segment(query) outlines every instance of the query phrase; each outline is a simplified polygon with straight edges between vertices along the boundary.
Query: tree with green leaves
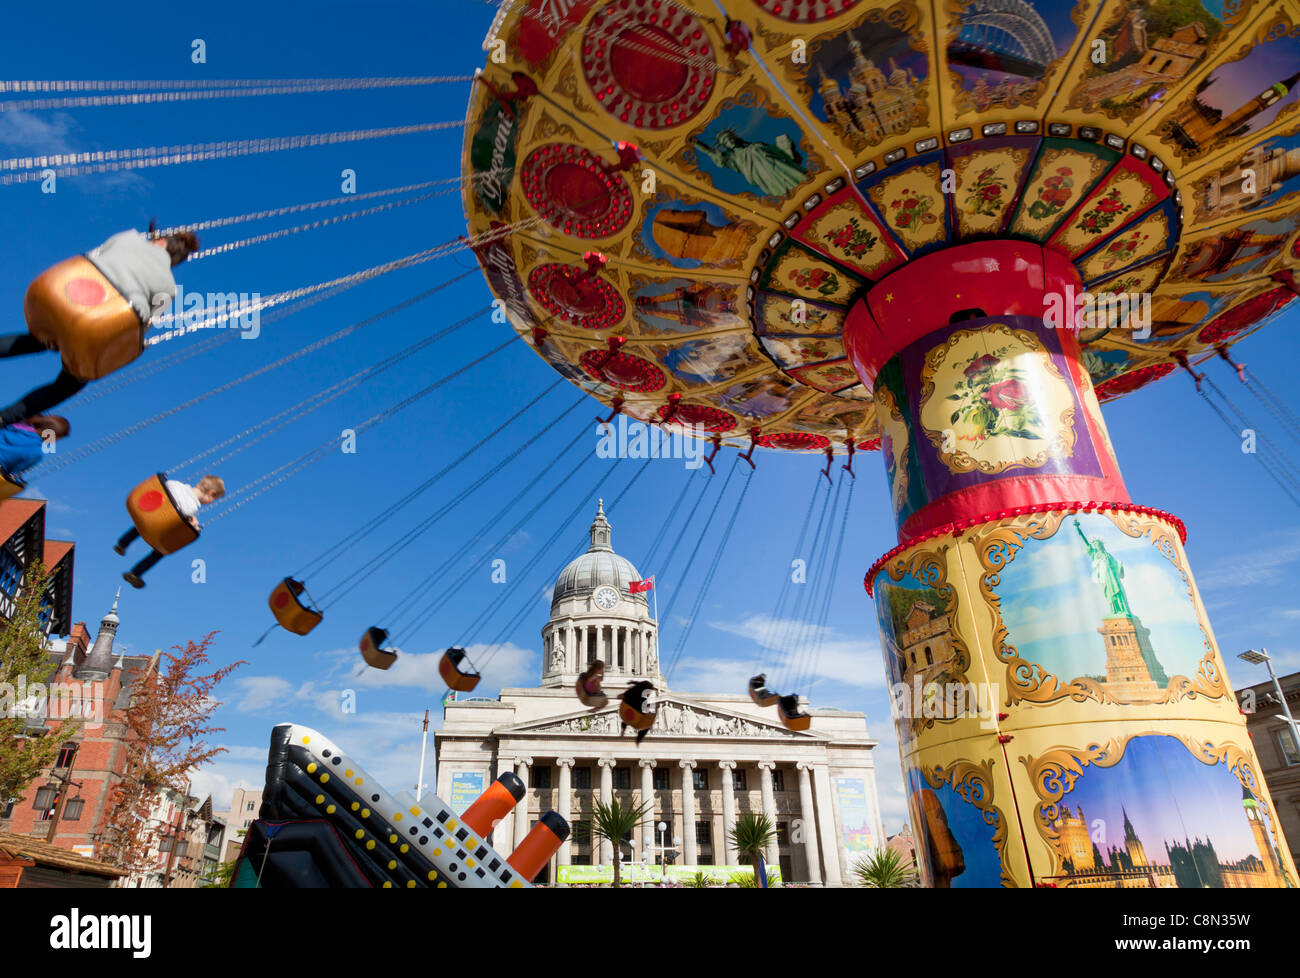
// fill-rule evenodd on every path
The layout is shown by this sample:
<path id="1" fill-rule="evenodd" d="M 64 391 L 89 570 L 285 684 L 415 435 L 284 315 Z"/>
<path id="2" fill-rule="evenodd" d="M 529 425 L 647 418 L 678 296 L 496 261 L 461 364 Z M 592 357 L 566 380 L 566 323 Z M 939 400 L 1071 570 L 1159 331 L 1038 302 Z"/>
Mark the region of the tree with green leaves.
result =
<path id="1" fill-rule="evenodd" d="M 760 813 L 746 812 L 738 815 L 729 835 L 738 857 L 751 863 L 754 868 L 754 879 L 756 883 L 760 878 L 760 861 L 766 850 L 776 839 L 776 829 L 770 819 Z"/>
<path id="2" fill-rule="evenodd" d="M 905 865 L 899 852 L 893 849 L 881 848 L 856 863 L 853 868 L 853 872 L 859 886 L 870 888 L 901 888 L 915 886 L 917 881 L 916 871 L 910 866 Z"/>
<path id="3" fill-rule="evenodd" d="M 28 708 L 34 705 L 45 711 L 45 704 L 31 699 L 33 688 L 40 689 L 58 669 L 58 664 L 51 659 L 41 617 L 50 575 L 41 563 L 37 562 L 27 569 L 24 582 L 16 597 L 16 611 L 0 628 L 0 810 L 8 800 L 21 798 L 30 784 L 52 763 L 61 745 L 77 732 L 79 721 L 69 718 L 54 726 L 39 727 L 28 724 Z"/>
<path id="4" fill-rule="evenodd" d="M 621 887 L 621 843 L 628 834 L 653 811 L 653 802 L 623 804 L 617 797 L 613 797 L 608 805 L 598 799 L 594 806 L 591 822 L 575 824 L 575 841 L 609 840 L 613 850 L 613 886 Z M 578 839 L 579 833 L 587 837 Z"/>

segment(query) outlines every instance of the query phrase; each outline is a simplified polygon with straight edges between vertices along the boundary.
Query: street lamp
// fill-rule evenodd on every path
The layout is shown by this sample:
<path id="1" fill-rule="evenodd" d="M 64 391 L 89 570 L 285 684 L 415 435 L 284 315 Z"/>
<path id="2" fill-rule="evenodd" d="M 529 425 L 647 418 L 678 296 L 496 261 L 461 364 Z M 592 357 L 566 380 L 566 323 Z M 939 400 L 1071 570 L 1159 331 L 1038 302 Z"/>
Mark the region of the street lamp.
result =
<path id="1" fill-rule="evenodd" d="M 661 865 L 661 881 L 666 878 L 666 865 L 664 861 L 664 849 L 665 849 L 663 837 L 668 829 L 667 823 L 661 820 L 657 825 L 657 829 L 660 837 L 659 852 L 659 857 Z"/>
<path id="2" fill-rule="evenodd" d="M 1253 664 L 1265 664 L 1275 691 L 1280 701 L 1283 712 L 1290 727 L 1292 739 L 1300 750 L 1300 731 L 1289 709 L 1285 695 L 1272 666 L 1271 658 L 1263 648 L 1256 650 L 1252 649 L 1239 653 L 1238 657 L 1244 661 Z"/>

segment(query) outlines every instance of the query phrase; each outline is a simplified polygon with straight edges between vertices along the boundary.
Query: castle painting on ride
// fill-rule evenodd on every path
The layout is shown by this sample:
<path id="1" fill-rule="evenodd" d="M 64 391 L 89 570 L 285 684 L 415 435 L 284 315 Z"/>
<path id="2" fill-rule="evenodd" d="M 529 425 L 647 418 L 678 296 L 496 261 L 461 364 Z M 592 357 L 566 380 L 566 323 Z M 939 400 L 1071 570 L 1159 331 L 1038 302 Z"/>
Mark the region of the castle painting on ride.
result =
<path id="1" fill-rule="evenodd" d="M 1116 703 L 1159 702 L 1181 685 L 1177 677 L 1189 677 L 1207 693 L 1216 693 L 1221 667 L 1191 597 L 1179 550 L 1166 538 L 1158 544 L 1145 535 L 1129 536 L 1106 515 L 1081 513 L 1062 520 L 1054 533 L 1043 539 L 1029 537 L 1012 554 L 992 591 L 1007 632 L 1001 657 L 1021 675 L 1028 666 L 1039 679 L 1033 689 L 1011 684 L 1031 699 L 1060 683 L 1078 695 Z"/>
<path id="2" fill-rule="evenodd" d="M 1035 772 L 1040 801 L 1035 810 L 1037 825 L 1054 853 L 1055 867 L 1038 878 L 1061 886 L 1099 888 L 1227 888 L 1296 886 L 1279 854 L 1274 818 L 1249 784 L 1254 778 L 1238 765 L 1244 755 L 1231 744 L 1189 743 L 1176 736 L 1150 734 L 1081 750 L 1056 749 L 1042 756 L 1023 759 Z M 1179 806 L 1179 797 L 1197 797 L 1197 806 Z"/>
<path id="3" fill-rule="evenodd" d="M 916 47 L 907 31 L 896 25 L 917 19 L 912 5 L 903 2 L 878 19 L 871 15 L 859 25 L 816 42 L 809 51 L 809 68 L 805 78 L 811 112 L 830 125 L 849 143 L 877 145 L 889 134 L 904 133 L 926 121 L 924 85 L 930 71 L 927 55 Z"/>

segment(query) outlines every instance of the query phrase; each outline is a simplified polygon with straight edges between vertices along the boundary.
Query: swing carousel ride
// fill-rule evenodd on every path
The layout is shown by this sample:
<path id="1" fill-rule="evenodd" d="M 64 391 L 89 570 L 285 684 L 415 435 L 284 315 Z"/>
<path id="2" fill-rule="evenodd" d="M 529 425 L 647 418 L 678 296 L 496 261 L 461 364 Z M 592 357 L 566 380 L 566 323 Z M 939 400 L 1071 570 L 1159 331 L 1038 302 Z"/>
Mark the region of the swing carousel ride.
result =
<path id="1" fill-rule="evenodd" d="M 1083 813 L 1174 802 L 1189 822 L 1253 832 L 1257 857 L 1215 869 L 1224 885 L 1294 886 L 1297 880 L 1183 550 L 1184 526 L 1175 516 L 1129 500 L 1099 406 L 1173 374 L 1209 356 L 1223 357 L 1294 297 L 1299 259 L 1300 7 L 1290 3 L 843 0 L 609 1 L 505 6 L 484 45 L 489 56 L 469 104 L 463 172 L 492 177 L 463 188 L 471 235 L 528 222 L 476 249 L 487 280 L 519 336 L 565 378 L 618 413 L 752 452 L 756 447 L 843 456 L 882 452 L 900 543 L 868 570 L 891 682 L 910 691 L 895 702 L 911 815 L 932 885 L 1198 885 L 1192 845 L 1148 860 L 1131 828 L 1104 853 Z M 980 688 L 996 691 L 991 711 L 968 710 L 950 694 Z"/>
<path id="2" fill-rule="evenodd" d="M 562 490 L 579 502 L 515 579 L 541 569 L 620 464 L 582 485 L 591 406 L 703 444 L 709 471 L 677 498 L 643 567 L 671 564 L 697 511 L 726 522 L 664 676 L 671 678 L 766 449 L 807 455 L 820 473 L 794 548 L 837 573 L 860 454 L 881 452 L 899 543 L 866 570 L 890 682 L 910 811 L 925 879 L 933 886 L 1295 886 L 1298 878 L 1187 561 L 1181 520 L 1128 495 L 1099 405 L 1183 373 L 1237 437 L 1241 412 L 1200 365 L 1224 359 L 1276 420 L 1291 410 L 1234 361 L 1231 347 L 1275 319 L 1295 296 L 1300 246 L 1300 5 L 1296 0 L 505 0 L 484 42 L 485 66 L 472 77 L 223 82 L 220 93 L 155 92 L 172 83 L 132 83 L 145 94 L 47 97 L 94 83 L 49 83 L 17 107 L 39 108 L 440 83 L 470 84 L 465 121 L 3 161 L 0 186 L 41 179 L 41 172 L 94 173 L 464 127 L 461 176 L 181 226 L 199 231 L 373 200 L 361 209 L 208 248 L 197 259 L 460 191 L 469 234 L 379 265 L 258 300 L 264 325 L 394 271 L 468 251 L 476 257 L 494 301 L 167 470 L 173 475 L 210 469 L 493 313 L 492 348 L 356 425 L 357 434 L 383 423 L 503 352 L 526 344 L 560 375 L 545 391 L 518 394 L 509 417 L 275 585 L 267 602 L 277 627 L 307 636 L 372 574 L 427 534 L 551 430 L 577 432 L 566 448 L 534 461 L 518 493 L 425 576 L 391 588 L 392 605 L 353 627 L 365 667 L 386 669 L 465 587 L 464 558 L 508 540 Z M 551 812 L 509 860 L 485 842 L 492 819 L 513 807 L 519 786 L 502 779 L 459 821 L 442 802 L 389 796 L 320 733 L 286 724 L 273 733 L 266 806 L 241 863 L 241 885 L 257 885 L 269 851 L 276 885 L 525 886 L 569 831 Z M 119 306 L 120 328 L 84 308 L 64 311 L 54 278 L 33 293 L 37 331 L 101 380 L 81 400 L 113 393 L 233 338 L 233 332 L 194 335 L 233 316 L 161 316 L 144 335 Z M 50 475 L 181 410 L 294 362 L 432 297 L 469 271 L 130 427 L 42 463 L 35 474 Z M 449 689 L 471 692 L 534 602 L 516 583 L 519 610 L 502 625 L 496 603 L 456 635 L 438 670 Z M 788 654 L 781 683 L 756 670 L 749 695 L 795 733 L 808 728 L 805 689 L 821 629 L 793 629 L 775 643 Z M 160 472 L 133 489 L 127 506 L 146 540 L 167 553 L 193 541 Z M 237 487 L 204 520 L 205 528 L 337 451 L 334 438 Z M 653 702 L 608 695 L 585 672 L 576 696 L 653 736 Z M 831 592 L 795 595 L 785 583 L 773 616 L 827 623 Z M 1127 814 L 1177 810 L 1163 839 L 1140 839 Z M 476 451 L 515 444 L 474 481 L 453 475 Z M 1268 451 L 1260 464 L 1300 503 L 1300 475 Z M 649 467 L 647 460 L 622 485 L 611 511 Z M 423 496 L 442 489 L 437 507 L 417 518 Z M 1216 839 L 1251 856 L 1218 859 Z M 389 525 L 401 532 L 376 552 L 372 544 Z M 706 536 L 699 532 L 684 567 L 694 567 Z"/>

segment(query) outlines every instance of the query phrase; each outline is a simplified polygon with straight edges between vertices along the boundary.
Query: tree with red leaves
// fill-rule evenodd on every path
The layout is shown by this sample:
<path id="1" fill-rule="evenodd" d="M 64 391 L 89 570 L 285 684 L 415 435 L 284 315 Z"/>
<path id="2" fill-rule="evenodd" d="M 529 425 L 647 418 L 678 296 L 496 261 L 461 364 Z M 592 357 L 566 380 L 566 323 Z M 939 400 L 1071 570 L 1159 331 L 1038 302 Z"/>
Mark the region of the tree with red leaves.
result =
<path id="1" fill-rule="evenodd" d="M 127 759 L 123 779 L 115 786 L 104 834 L 103 857 L 109 863 L 134 872 L 145 869 L 149 851 L 156 845 L 160 832 L 170 827 L 152 825 L 149 816 L 161 792 L 169 788 L 184 797 L 191 774 L 227 749 L 210 743 L 209 737 L 225 730 L 211 725 L 211 716 L 221 704 L 213 695 L 218 684 L 245 662 L 241 661 L 206 672 L 209 662 L 208 652 L 216 633 L 211 632 L 198 643 L 191 641 L 159 656 L 133 686 L 129 704 L 119 717 L 127 730 Z"/>

